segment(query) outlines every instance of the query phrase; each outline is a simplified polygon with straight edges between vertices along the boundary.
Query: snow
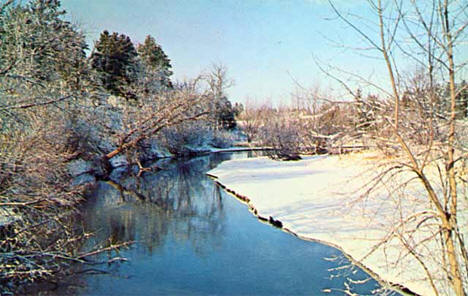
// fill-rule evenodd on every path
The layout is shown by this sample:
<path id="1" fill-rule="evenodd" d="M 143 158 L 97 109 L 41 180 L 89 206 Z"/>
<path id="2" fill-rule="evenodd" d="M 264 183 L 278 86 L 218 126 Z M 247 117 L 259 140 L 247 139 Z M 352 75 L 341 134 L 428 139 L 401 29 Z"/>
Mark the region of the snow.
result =
<path id="1" fill-rule="evenodd" d="M 12 223 L 19 220 L 20 218 L 12 209 L 4 207 L 0 207 L 0 228 L 7 226 Z"/>
<path id="2" fill-rule="evenodd" d="M 371 194 L 364 194 L 376 176 L 388 167 L 379 165 L 383 162 L 376 153 L 367 152 L 338 156 L 309 156 L 300 161 L 292 162 L 273 161 L 267 158 L 239 159 L 224 162 L 208 173 L 229 189 L 248 198 L 250 206 L 256 210 L 258 216 L 281 221 L 285 230 L 290 231 L 305 239 L 317 240 L 336 247 L 374 273 L 384 281 L 400 284 L 419 294 L 426 295 L 433 295 L 433 291 L 425 277 L 424 270 L 411 255 L 403 256 L 400 244 L 394 239 L 389 239 L 387 243 L 377 248 L 373 247 L 385 239 L 388 232 L 402 217 L 407 217 L 410 213 L 427 210 L 429 206 L 422 187 L 415 181 L 410 181 L 413 175 L 404 172 L 393 184 L 390 180 L 377 183 Z M 461 219 L 466 221 L 466 211 L 461 211 Z M 428 267 L 437 269 L 438 264 L 434 263 Z M 403 192 L 407 197 L 403 200 L 399 197 Z M 407 182 L 405 187 L 400 186 L 402 182 Z"/>

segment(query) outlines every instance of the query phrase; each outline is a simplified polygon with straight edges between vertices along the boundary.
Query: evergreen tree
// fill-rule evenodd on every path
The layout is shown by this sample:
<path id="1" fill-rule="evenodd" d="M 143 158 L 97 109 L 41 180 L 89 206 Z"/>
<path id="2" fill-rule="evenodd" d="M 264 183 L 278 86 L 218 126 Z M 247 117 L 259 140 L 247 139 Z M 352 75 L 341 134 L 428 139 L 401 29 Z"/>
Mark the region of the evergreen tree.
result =
<path id="1" fill-rule="evenodd" d="M 215 103 L 215 110 L 214 108 L 216 123 L 217 127 L 228 130 L 232 130 L 237 126 L 235 118 L 236 114 L 236 110 L 232 105 L 228 98 L 224 96 L 220 97 Z"/>
<path id="2" fill-rule="evenodd" d="M 95 44 L 94 52 L 92 54 L 91 59 L 92 67 L 97 70 L 100 75 L 103 86 L 113 94 L 127 97 L 132 95 L 125 90 L 127 86 L 136 81 L 138 68 L 137 61 L 137 53 L 132 42 L 129 37 L 123 34 L 119 34 L 115 32 L 111 34 L 106 30 L 101 33 L 100 38 Z"/>
<path id="3" fill-rule="evenodd" d="M 148 35 L 145 40 L 143 44 L 139 44 L 137 47 L 137 51 L 139 55 L 141 61 L 147 72 L 149 72 L 157 75 L 162 86 L 168 87 L 172 87 L 172 84 L 170 80 L 170 76 L 172 75 L 170 60 L 166 54 L 165 54 L 160 45 L 157 44 L 155 40 L 152 36 Z"/>
<path id="4" fill-rule="evenodd" d="M 242 103 L 238 103 L 236 102 L 233 108 L 234 116 L 236 117 L 240 115 L 244 110 L 244 107 Z"/>
<path id="5" fill-rule="evenodd" d="M 87 47 L 83 34 L 75 29 L 69 22 L 62 20 L 62 16 L 66 13 L 60 7 L 60 2 L 56 0 L 36 0 L 28 3 L 24 6 L 18 5 L 3 10 L 0 15 L 0 72 L 8 72 L 12 75 L 17 75 L 44 82 L 53 83 L 59 81 L 69 86 L 78 84 L 87 70 L 85 51 Z"/>

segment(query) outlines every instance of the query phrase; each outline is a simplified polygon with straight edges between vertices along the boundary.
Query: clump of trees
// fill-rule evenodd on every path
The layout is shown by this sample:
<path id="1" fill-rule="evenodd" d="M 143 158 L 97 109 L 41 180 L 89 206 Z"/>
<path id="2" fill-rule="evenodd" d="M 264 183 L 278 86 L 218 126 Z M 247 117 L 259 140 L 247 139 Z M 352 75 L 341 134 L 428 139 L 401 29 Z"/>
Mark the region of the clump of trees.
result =
<path id="1" fill-rule="evenodd" d="M 129 37 L 123 34 L 119 34 L 115 32 L 111 34 L 107 31 L 103 31 L 100 36 L 100 39 L 95 43 L 94 50 L 91 56 L 91 64 L 98 74 L 104 88 L 113 94 L 122 96 L 131 95 L 128 91 L 129 86 L 137 80 L 137 52 L 132 42 Z"/>
<path id="2" fill-rule="evenodd" d="M 379 85 L 378 81 L 363 78 L 360 74 L 319 65 L 325 74 L 342 86 L 348 92 L 344 97 L 336 99 L 318 95 L 314 90 L 294 100 L 302 103 L 282 111 L 278 108 L 264 106 L 253 108 L 247 104 L 239 122 L 247 134 L 249 142 L 254 141 L 274 148 L 273 158 L 287 159 L 308 151 L 315 142 L 327 152 L 340 152 L 352 147 L 374 147 L 380 150 L 388 161 L 384 171 L 370 184 L 367 194 L 380 184 L 397 184 L 394 191 L 416 181 L 423 191 L 415 197 L 404 190 L 398 195 L 390 191 L 387 199 L 394 199 L 397 219 L 386 229 L 387 235 L 375 245 L 372 252 L 389 249 L 396 251 L 395 258 L 390 258 L 389 265 L 404 268 L 404 262 L 409 262 L 419 269 L 421 278 L 430 288 L 434 295 L 468 295 L 468 251 L 466 245 L 467 228 L 465 211 L 468 205 L 466 195 L 468 184 L 466 177 L 468 154 L 466 84 L 463 74 L 467 64 L 466 57 L 459 54 L 466 50 L 467 5 L 459 1 L 384 1 L 376 0 L 368 2 L 373 19 L 367 19 L 358 12 L 343 13 L 333 2 L 329 2 L 336 16 L 353 30 L 370 55 L 382 61 L 387 75 L 386 85 Z M 420 206 L 410 209 L 398 208 L 411 200 Z M 410 63 L 415 70 L 405 73 L 401 65 Z M 356 84 L 366 86 L 366 90 L 356 88 Z M 408 176 L 412 176 L 410 180 L 402 182 Z"/>
<path id="3" fill-rule="evenodd" d="M 211 121 L 215 105 L 219 100 L 203 75 L 186 83 L 173 83 L 170 60 L 152 36 L 148 36 L 143 44 L 135 46 L 127 35 L 103 31 L 90 56 L 86 56 L 87 45 L 83 33 L 75 26 L 62 18 L 65 14 L 57 0 L 32 0 L 26 2 L 4 1 L 0 6 L 0 284 L 5 292 L 14 292 L 31 282 L 69 274 L 75 263 L 93 263 L 89 256 L 104 251 L 109 251 L 120 246 L 113 245 L 79 254 L 78 247 L 89 234 L 84 233 L 77 222 L 77 204 L 83 200 L 90 183 L 78 182 L 72 178 L 77 170 L 79 174 L 91 171 L 95 177 L 105 178 L 111 168 L 110 160 L 118 155 L 134 155 L 137 162 L 142 148 L 149 141 L 155 140 L 163 143 L 164 130 L 179 129 L 182 124 L 191 128 L 191 123 L 205 126 L 203 137 L 212 138 L 213 131 L 226 128 L 228 124 Z"/>
<path id="4" fill-rule="evenodd" d="M 465 242 L 467 231 L 460 209 L 466 209 L 466 178 L 467 138 L 464 132 L 467 128 L 466 119 L 466 82 L 457 80 L 466 63 L 461 56 L 457 56 L 456 46 L 465 47 L 467 21 L 465 4 L 457 1 L 399 2 L 385 3 L 379 0 L 368 3 L 376 19 L 370 20 L 343 13 L 330 1 L 331 6 L 338 18 L 348 25 L 385 64 L 389 88 L 380 87 L 381 95 L 364 99 L 359 95 L 353 95 L 359 103 L 361 120 L 376 144 L 392 157 L 389 166 L 376 181 L 397 180 L 405 174 L 411 175 L 425 191 L 415 198 L 424 207 L 414 210 L 405 209 L 399 212 L 399 219 L 389 226 L 387 237 L 375 245 L 373 251 L 397 245 L 398 255 L 390 263 L 399 267 L 408 256 L 417 265 L 426 284 L 431 287 L 433 295 L 468 295 L 468 254 Z M 401 59 L 412 60 L 418 70 L 405 77 L 399 67 Z M 404 192 L 395 200 L 396 208 L 400 202 L 411 200 L 410 194 Z M 350 91 L 349 86 L 334 74 L 328 73 Z M 368 81 L 368 85 L 379 86 L 373 81 Z M 409 181 L 398 185 L 406 186 Z"/>
<path id="5" fill-rule="evenodd" d="M 170 77 L 172 74 L 170 60 L 152 36 L 148 35 L 145 40 L 143 44 L 139 44 L 137 47 L 137 51 L 143 66 L 145 70 L 143 71 L 146 73 L 145 77 L 157 76 L 159 79 L 147 79 L 150 81 L 159 81 L 159 85 L 156 86 L 160 88 L 163 86 L 168 88 L 172 88 L 172 83 Z"/>
<path id="6" fill-rule="evenodd" d="M 232 86 L 234 82 L 227 77 L 227 69 L 222 65 L 213 65 L 208 74 L 204 75 L 204 79 L 208 85 L 213 99 L 210 107 L 212 112 L 211 113 L 210 119 L 213 123 L 216 130 L 233 130 L 236 126 L 236 118 L 242 110 L 242 105 L 237 103 L 233 106 L 226 94 L 226 89 Z"/>
<path id="7" fill-rule="evenodd" d="M 367 147 L 363 143 L 364 139 L 359 136 L 358 120 L 356 115 L 357 109 L 350 102 L 342 103 L 332 102 L 325 99 L 314 91 L 314 93 L 304 92 L 301 96 L 301 101 L 305 104 L 276 107 L 267 104 L 257 105 L 251 103 L 247 104 L 239 116 L 239 125 L 246 135 L 248 142 L 270 148 L 269 155 L 272 159 L 293 160 L 300 159 L 300 154 L 336 153 Z M 295 95 L 296 102 L 299 95 Z"/>
<path id="8" fill-rule="evenodd" d="M 87 47 L 82 34 L 72 25 L 61 18 L 64 12 L 60 10 L 58 1 L 31 1 L 24 5 L 14 4 L 9 1 L 0 7 L 0 212 L 2 218 L 0 248 L 0 282 L 5 291 L 16 288 L 20 285 L 62 272 L 62 267 L 77 258 L 69 246 L 85 234 L 78 232 L 71 222 L 75 204 L 82 199 L 82 188 L 72 186 L 65 162 L 75 155 L 71 144 L 69 123 L 81 112 L 78 105 L 87 100 L 88 96 L 81 93 L 87 88 L 91 94 L 93 82 L 87 79 L 90 69 L 86 61 L 84 51 Z"/>

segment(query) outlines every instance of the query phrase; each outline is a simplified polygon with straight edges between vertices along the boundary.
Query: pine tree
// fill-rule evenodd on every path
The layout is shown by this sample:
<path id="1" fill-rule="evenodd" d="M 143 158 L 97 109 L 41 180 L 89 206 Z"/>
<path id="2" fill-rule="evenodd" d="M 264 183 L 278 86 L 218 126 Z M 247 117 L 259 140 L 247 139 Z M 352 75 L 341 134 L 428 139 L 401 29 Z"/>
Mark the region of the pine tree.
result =
<path id="1" fill-rule="evenodd" d="M 146 70 L 147 71 L 157 75 L 159 79 L 162 86 L 168 87 L 172 87 L 172 84 L 170 80 L 170 76 L 172 75 L 170 60 L 166 54 L 165 54 L 160 45 L 158 45 L 153 37 L 148 34 L 144 42 L 144 43 L 137 46 L 137 51 L 139 55 L 141 61 Z"/>
<path id="2" fill-rule="evenodd" d="M 125 90 L 127 86 L 136 81 L 138 68 L 137 59 L 137 53 L 132 42 L 129 37 L 123 34 L 119 34 L 115 32 L 111 34 L 106 30 L 101 33 L 100 38 L 95 44 L 94 52 L 92 54 L 91 59 L 92 67 L 97 70 L 99 74 L 104 87 L 112 93 L 112 94 L 130 97 L 132 95 Z"/>
<path id="3" fill-rule="evenodd" d="M 222 97 L 218 99 L 215 103 L 215 111 L 214 109 L 216 122 L 217 127 L 228 130 L 232 130 L 237 126 L 235 118 L 236 114 L 236 110 L 233 107 L 231 103 L 226 96 L 222 96 Z"/>

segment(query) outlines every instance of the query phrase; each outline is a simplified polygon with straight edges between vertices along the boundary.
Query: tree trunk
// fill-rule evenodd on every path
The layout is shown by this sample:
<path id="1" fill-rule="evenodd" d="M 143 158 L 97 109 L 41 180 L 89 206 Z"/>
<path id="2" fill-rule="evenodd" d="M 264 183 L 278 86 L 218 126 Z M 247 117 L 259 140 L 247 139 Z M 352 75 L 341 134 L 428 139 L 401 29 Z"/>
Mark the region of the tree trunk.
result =
<path id="1" fill-rule="evenodd" d="M 450 215 L 448 221 L 449 225 L 443 225 L 447 228 L 444 230 L 447 247 L 447 254 L 450 266 L 451 279 L 452 285 L 456 295 L 466 295 L 464 289 L 460 271 L 459 261 L 457 260 L 455 243 L 453 239 L 454 231 L 456 231 L 457 223 L 457 192 L 454 155 L 455 135 L 456 103 L 455 74 L 455 69 L 453 55 L 453 42 L 450 27 L 448 7 L 448 0 L 445 0 L 443 8 L 443 17 L 445 33 L 447 44 L 447 56 L 449 64 L 449 76 L 450 98 L 451 102 L 450 109 L 450 115 L 449 130 L 447 148 L 447 165 L 446 163 L 449 184 L 450 208 Z"/>

